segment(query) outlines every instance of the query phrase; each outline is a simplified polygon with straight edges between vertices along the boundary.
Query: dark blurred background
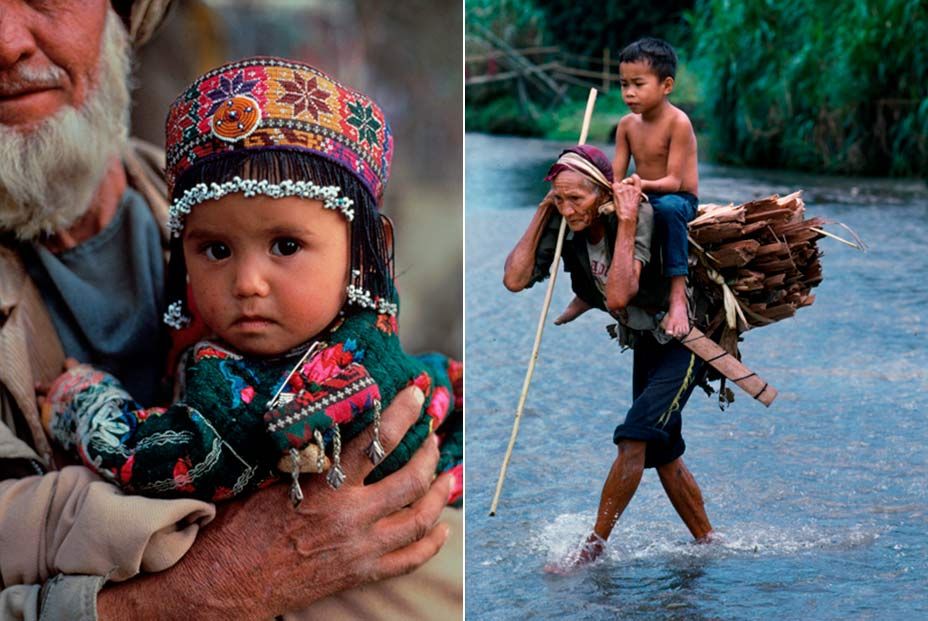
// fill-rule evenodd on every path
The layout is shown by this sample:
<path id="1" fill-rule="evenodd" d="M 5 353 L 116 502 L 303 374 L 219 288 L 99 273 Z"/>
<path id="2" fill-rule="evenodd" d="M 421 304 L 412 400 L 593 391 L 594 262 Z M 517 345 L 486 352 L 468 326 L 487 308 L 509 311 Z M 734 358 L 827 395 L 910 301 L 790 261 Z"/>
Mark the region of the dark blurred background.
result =
<path id="1" fill-rule="evenodd" d="M 385 193 L 384 210 L 396 223 L 396 265 L 401 296 L 400 336 L 409 351 L 439 350 L 459 358 L 462 353 L 463 267 L 463 200 L 462 13 L 461 4 L 407 0 L 397 3 L 368 0 L 178 0 L 157 36 L 139 52 L 133 124 L 133 134 L 163 147 L 165 115 L 172 100 L 194 77 L 222 63 L 253 55 L 275 55 L 301 60 L 334 75 L 338 80 L 373 97 L 382 106 L 394 132 L 395 146 L 392 174 Z"/>

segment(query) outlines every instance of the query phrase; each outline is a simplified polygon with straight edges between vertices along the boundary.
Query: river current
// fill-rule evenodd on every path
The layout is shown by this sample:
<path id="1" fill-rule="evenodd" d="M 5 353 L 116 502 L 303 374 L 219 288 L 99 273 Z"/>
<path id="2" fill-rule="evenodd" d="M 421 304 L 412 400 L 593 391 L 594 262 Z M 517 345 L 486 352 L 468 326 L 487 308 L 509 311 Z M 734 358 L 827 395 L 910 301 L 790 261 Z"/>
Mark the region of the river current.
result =
<path id="1" fill-rule="evenodd" d="M 928 190 L 923 182 L 805 175 L 789 172 L 700 165 L 700 202 L 737 202 L 803 188 L 807 216 L 820 216 L 852 226 L 870 247 L 864 253 L 828 239 L 822 240 L 824 281 L 815 291 L 817 300 L 794 317 L 745 334 L 743 361 L 780 392 L 768 409 L 736 390 L 736 402 L 724 412 L 698 388 L 684 411 L 685 461 L 702 487 L 709 516 L 721 540 L 711 545 L 695 545 L 665 497 L 655 471 L 646 471 L 637 493 L 613 533 L 604 560 L 571 576 L 543 574 L 544 563 L 558 559 L 581 540 L 593 523 L 602 483 L 616 453 L 611 434 L 630 403 L 632 352 L 622 354 L 603 329 L 610 317 L 596 310 L 563 327 L 550 323 L 571 298 L 567 275 L 560 273 L 520 431 L 496 517 L 487 515 L 508 440 L 546 284 L 512 295 L 501 286 L 503 260 L 526 226 L 547 186 L 540 179 L 565 144 L 546 141 L 469 134 L 466 138 L 466 207 L 465 211 L 467 412 L 466 433 L 466 603 L 468 619 L 928 619 L 928 450 Z"/>

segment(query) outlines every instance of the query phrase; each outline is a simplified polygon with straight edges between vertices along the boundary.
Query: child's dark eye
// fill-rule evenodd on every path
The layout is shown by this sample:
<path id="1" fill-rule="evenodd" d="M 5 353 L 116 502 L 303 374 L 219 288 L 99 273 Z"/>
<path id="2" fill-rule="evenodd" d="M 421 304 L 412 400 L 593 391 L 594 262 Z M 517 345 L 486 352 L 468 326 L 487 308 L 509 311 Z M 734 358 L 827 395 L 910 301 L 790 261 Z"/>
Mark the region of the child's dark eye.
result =
<path id="1" fill-rule="evenodd" d="M 217 242 L 213 242 L 205 245 L 202 250 L 203 254 L 211 261 L 217 261 L 222 260 L 231 256 L 231 249 L 225 244 Z"/>
<path id="2" fill-rule="evenodd" d="M 289 256 L 294 254 L 301 249 L 301 245 L 299 241 L 291 238 L 283 238 L 274 241 L 271 247 L 271 253 L 278 256 Z"/>

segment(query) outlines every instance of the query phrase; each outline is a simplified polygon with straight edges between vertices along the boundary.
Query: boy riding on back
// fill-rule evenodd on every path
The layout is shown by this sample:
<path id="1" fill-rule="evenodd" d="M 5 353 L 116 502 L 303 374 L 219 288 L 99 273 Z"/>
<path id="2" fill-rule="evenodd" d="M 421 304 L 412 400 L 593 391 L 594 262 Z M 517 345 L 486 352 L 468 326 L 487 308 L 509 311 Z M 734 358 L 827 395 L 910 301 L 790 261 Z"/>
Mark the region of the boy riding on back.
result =
<path id="1" fill-rule="evenodd" d="M 662 248 L 663 274 L 671 280 L 669 310 L 660 325 L 668 335 L 678 337 L 686 335 L 689 331 L 685 278 L 688 272 L 688 254 L 687 225 L 696 216 L 698 187 L 697 142 L 690 120 L 684 112 L 670 103 L 668 96 L 673 90 L 677 60 L 674 50 L 667 42 L 654 38 L 643 38 L 627 46 L 620 54 L 620 82 L 624 101 L 632 112 L 620 119 L 616 133 L 616 150 L 613 166 L 615 178 L 630 184 L 635 177 L 640 178 L 641 190 L 648 198 L 654 209 L 656 234 Z M 630 157 L 635 160 L 635 174 L 626 178 Z"/>

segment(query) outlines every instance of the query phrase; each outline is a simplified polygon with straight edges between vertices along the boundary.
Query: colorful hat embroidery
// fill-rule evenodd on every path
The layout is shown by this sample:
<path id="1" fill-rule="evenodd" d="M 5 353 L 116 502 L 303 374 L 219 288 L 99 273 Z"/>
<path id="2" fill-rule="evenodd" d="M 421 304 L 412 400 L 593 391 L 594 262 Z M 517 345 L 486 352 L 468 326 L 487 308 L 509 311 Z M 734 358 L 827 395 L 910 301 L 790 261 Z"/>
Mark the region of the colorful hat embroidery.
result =
<path id="1" fill-rule="evenodd" d="M 366 95 L 342 85 L 321 71 L 306 64 L 275 58 L 251 58 L 222 66 L 203 75 L 182 93 L 172 104 L 167 121 L 167 178 L 169 192 L 172 196 L 178 179 L 196 163 L 235 150 L 294 149 L 308 152 L 339 164 L 358 178 L 378 203 L 388 178 L 393 147 L 392 134 L 380 107 Z"/>

